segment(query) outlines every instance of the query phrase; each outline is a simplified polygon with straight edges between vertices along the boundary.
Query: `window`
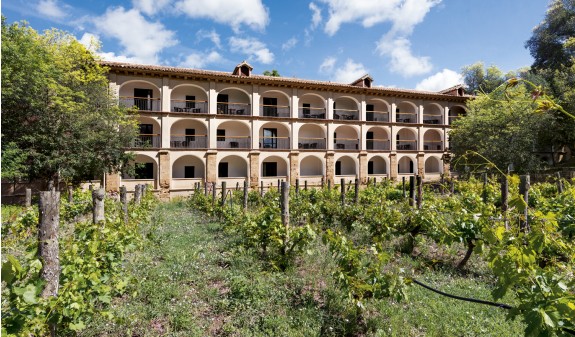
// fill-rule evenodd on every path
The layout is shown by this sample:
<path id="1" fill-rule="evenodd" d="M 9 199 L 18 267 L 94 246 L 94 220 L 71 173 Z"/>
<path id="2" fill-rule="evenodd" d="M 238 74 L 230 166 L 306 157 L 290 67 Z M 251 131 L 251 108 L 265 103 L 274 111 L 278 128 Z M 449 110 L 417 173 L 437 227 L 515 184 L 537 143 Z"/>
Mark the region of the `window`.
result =
<path id="1" fill-rule="evenodd" d="M 194 178 L 195 176 L 195 167 L 193 166 L 185 166 L 184 169 L 184 178 Z"/>
<path id="2" fill-rule="evenodd" d="M 366 146 L 367 150 L 373 150 L 374 148 L 374 143 L 373 138 L 374 136 L 372 131 L 368 131 L 366 135 Z"/>
<path id="3" fill-rule="evenodd" d="M 278 117 L 277 110 L 277 98 L 263 97 L 263 112 L 264 116 Z"/>
<path id="4" fill-rule="evenodd" d="M 140 135 L 153 135 L 153 124 L 139 124 Z"/>
<path id="5" fill-rule="evenodd" d="M 137 163 L 135 166 L 135 179 L 154 179 L 154 176 L 153 163 Z"/>
<path id="6" fill-rule="evenodd" d="M 368 175 L 374 174 L 374 163 L 373 161 L 369 161 L 368 164 Z"/>
<path id="7" fill-rule="evenodd" d="M 217 113 L 222 114 L 227 114 L 228 112 L 228 108 L 229 96 L 226 94 L 218 94 L 217 99 Z"/>
<path id="8" fill-rule="evenodd" d="M 309 103 L 303 103 L 303 107 L 302 111 L 305 119 L 311 117 L 311 104 Z"/>
<path id="9" fill-rule="evenodd" d="M 366 120 L 369 121 L 373 121 L 375 120 L 374 115 L 374 105 L 372 104 L 367 104 L 366 107 Z"/>
<path id="10" fill-rule="evenodd" d="M 334 143 L 336 143 L 337 139 L 337 134 L 338 133 L 334 132 Z"/>
<path id="11" fill-rule="evenodd" d="M 277 148 L 277 129 L 275 128 L 264 128 L 263 131 L 263 148 Z"/>
<path id="12" fill-rule="evenodd" d="M 195 96 L 186 95 L 185 98 L 186 96 L 185 101 L 186 99 L 185 107 L 189 109 L 195 108 Z"/>
<path id="13" fill-rule="evenodd" d="M 228 163 L 226 162 L 220 162 L 218 166 L 218 177 L 222 177 L 223 178 L 228 177 Z"/>
<path id="14" fill-rule="evenodd" d="M 226 129 L 217 129 L 217 141 L 224 141 L 226 140 L 225 133 L 226 135 L 225 130 Z"/>
<path id="15" fill-rule="evenodd" d="M 277 176 L 277 163 L 275 162 L 265 162 L 261 165 L 263 165 L 263 175 L 264 177 Z"/>
<path id="16" fill-rule="evenodd" d="M 341 175 L 341 161 L 337 161 L 335 165 L 335 175 Z"/>
<path id="17" fill-rule="evenodd" d="M 140 147 L 152 147 L 154 144 L 153 124 L 139 124 L 139 129 L 140 133 L 137 140 L 137 146 Z"/>
<path id="18" fill-rule="evenodd" d="M 189 143 L 195 141 L 195 129 L 185 129 L 185 141 Z"/>
<path id="19" fill-rule="evenodd" d="M 150 99 L 154 98 L 153 97 L 153 90 L 151 89 L 147 89 L 135 88 L 134 91 L 134 105 L 140 110 L 148 110 L 148 111 L 152 110 L 151 102 L 152 103 Z"/>

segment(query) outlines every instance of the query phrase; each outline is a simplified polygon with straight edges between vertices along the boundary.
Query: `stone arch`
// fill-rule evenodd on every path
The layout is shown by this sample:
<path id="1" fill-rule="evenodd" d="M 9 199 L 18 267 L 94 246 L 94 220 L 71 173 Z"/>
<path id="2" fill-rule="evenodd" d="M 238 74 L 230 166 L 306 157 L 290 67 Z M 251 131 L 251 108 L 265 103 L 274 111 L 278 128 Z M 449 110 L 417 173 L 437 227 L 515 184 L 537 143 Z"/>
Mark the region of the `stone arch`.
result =
<path id="1" fill-rule="evenodd" d="M 335 165 L 335 169 L 334 171 L 336 176 L 345 175 L 350 175 L 357 176 L 357 161 L 353 158 L 351 156 L 343 155 L 345 156 L 341 156 L 336 160 Z"/>
<path id="2" fill-rule="evenodd" d="M 261 177 L 288 177 L 289 164 L 287 159 L 279 156 L 273 155 L 262 158 L 260 167 L 260 171 Z"/>
<path id="3" fill-rule="evenodd" d="M 401 174 L 411 174 L 415 173 L 417 168 L 416 164 L 416 160 L 410 156 L 402 156 L 398 161 L 398 173 Z"/>
<path id="4" fill-rule="evenodd" d="M 246 159 L 237 155 L 229 155 L 222 158 L 218 161 L 218 178 L 247 178 L 249 173 L 248 170 L 249 165 Z M 228 174 L 222 174 L 226 172 Z"/>
<path id="5" fill-rule="evenodd" d="M 387 166 L 387 162 L 385 158 L 381 156 L 374 156 L 369 159 L 368 164 L 368 175 L 381 175 L 386 174 L 388 173 Z"/>
<path id="6" fill-rule="evenodd" d="M 441 173 L 442 169 L 441 160 L 434 156 L 431 156 L 425 160 L 425 173 Z"/>
<path id="7" fill-rule="evenodd" d="M 204 161 L 200 158 L 196 156 L 192 155 L 185 155 L 178 158 L 173 162 L 172 167 L 172 178 L 205 178 L 205 168 Z M 190 169 L 191 166 L 194 169 Z"/>

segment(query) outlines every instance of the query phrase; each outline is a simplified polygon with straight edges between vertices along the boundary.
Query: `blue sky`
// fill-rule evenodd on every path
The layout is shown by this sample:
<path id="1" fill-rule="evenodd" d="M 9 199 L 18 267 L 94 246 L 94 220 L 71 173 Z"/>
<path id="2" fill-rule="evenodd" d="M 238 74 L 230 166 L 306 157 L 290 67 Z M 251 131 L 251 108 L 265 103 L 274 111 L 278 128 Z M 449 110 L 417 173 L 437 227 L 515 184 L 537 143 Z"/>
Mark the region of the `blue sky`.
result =
<path id="1" fill-rule="evenodd" d="M 290 1 L 252 0 L 149 0 L 117 1 L 95 0 L 3 0 L 2 13 L 9 23 L 24 20 L 39 31 L 54 27 L 67 31 L 87 45 L 99 40 L 101 47 L 99 52 L 104 59 L 117 61 L 230 71 L 243 60 L 247 60 L 260 75 L 264 70 L 277 69 L 282 76 L 349 83 L 368 72 L 374 79 L 374 85 L 437 91 L 461 82 L 459 74 L 462 67 L 480 61 L 507 71 L 531 65 L 532 59 L 524 45 L 536 25 L 543 20 L 548 0 L 294 0 Z"/>

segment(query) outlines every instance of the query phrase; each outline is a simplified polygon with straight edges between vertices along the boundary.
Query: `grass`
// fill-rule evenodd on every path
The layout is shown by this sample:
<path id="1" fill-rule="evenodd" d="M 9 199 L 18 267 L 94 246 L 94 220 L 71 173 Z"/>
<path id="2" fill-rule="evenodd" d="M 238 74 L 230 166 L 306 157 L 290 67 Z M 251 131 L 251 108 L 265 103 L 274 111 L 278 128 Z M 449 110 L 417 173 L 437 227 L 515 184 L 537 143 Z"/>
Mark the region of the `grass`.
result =
<path id="1" fill-rule="evenodd" d="M 90 322 L 81 336 L 500 336 L 522 336 L 524 327 L 521 322 L 506 320 L 503 309 L 449 299 L 414 285 L 409 290 L 409 300 L 399 303 L 389 299 L 369 301 L 362 316 L 358 317 L 355 308 L 350 308 L 331 277 L 334 265 L 330 255 L 318 238 L 311 255 L 304 255 L 286 272 L 270 272 L 254 252 L 241 249 L 233 237 L 227 236 L 218 222 L 188 208 L 183 201 L 161 204 L 156 210 L 153 223 L 147 230 L 149 244 L 145 250 L 131 256 L 125 267 L 133 274 L 132 294 L 115 300 L 113 304 L 114 321 L 100 319 Z M 393 263 L 414 272 L 419 280 L 452 294 L 489 300 L 491 279 L 477 259 L 469 261 L 469 268 L 478 272 L 463 274 L 456 271 L 450 264 L 442 265 L 435 262 L 434 256 L 454 253 L 448 249 L 430 246 L 420 242 L 419 247 L 423 247 L 415 258 L 397 255 Z M 502 302 L 513 304 L 513 298 L 505 298 Z"/>

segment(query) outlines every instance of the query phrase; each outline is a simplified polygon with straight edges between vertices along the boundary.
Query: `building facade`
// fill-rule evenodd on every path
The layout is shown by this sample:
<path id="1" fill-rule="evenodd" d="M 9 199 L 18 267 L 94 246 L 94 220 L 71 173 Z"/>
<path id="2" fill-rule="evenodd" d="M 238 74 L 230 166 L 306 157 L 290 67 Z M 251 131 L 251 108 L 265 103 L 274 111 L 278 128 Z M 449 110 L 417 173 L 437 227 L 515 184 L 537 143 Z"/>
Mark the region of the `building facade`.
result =
<path id="1" fill-rule="evenodd" d="M 229 187 L 248 180 L 251 187 L 273 184 L 280 180 L 318 185 L 322 182 L 357 179 L 363 183 L 372 178 L 396 179 L 417 173 L 428 180 L 438 179 L 442 173 L 449 174 L 448 133 L 451 122 L 464 115 L 467 96 L 459 85 L 440 92 L 428 92 L 371 86 L 373 79 L 367 75 L 350 84 L 345 84 L 289 78 L 254 75 L 249 64 L 242 62 L 231 73 L 180 68 L 108 62 L 102 63 L 109 68 L 110 87 L 121 106 L 138 107 L 140 134 L 129 150 L 135 152 L 136 176 L 107 175 L 106 184 L 110 191 L 124 184 L 130 191 L 137 184 L 150 184 L 163 195 L 188 194 L 197 182 L 226 182 Z"/>

